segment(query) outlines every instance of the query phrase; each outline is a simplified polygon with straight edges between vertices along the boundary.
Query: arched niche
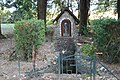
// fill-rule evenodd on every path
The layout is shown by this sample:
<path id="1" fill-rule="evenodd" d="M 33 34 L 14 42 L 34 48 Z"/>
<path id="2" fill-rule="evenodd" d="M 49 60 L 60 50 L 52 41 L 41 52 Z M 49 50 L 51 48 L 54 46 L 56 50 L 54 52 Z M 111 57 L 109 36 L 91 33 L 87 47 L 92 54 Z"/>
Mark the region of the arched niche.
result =
<path id="1" fill-rule="evenodd" d="M 71 24 L 70 20 L 66 19 L 64 19 L 61 24 L 61 36 L 64 37 L 71 37 Z"/>

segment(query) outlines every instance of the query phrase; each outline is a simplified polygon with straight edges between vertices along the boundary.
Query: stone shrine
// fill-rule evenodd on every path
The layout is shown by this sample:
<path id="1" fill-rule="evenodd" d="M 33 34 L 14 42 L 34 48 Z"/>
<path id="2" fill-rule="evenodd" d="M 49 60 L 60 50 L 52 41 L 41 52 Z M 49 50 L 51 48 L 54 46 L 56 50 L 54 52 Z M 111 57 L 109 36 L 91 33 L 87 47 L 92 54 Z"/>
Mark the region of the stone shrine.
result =
<path id="1" fill-rule="evenodd" d="M 56 20 L 57 24 L 55 28 L 54 36 L 54 40 L 55 44 L 54 42 L 55 53 L 60 53 L 60 58 L 62 59 L 63 57 L 71 55 L 75 53 L 76 49 L 76 44 L 78 37 L 78 32 L 76 26 L 77 23 L 78 25 L 79 21 L 75 15 L 67 8 L 65 8 L 55 19 L 53 22 L 55 22 Z M 67 64 L 64 60 L 63 64 L 64 68 L 63 69 L 63 73 L 70 73 L 72 72 L 68 72 L 71 71 L 73 72 L 71 73 L 75 73 L 76 69 L 75 71 L 75 67 L 72 67 L 69 65 L 74 64 L 75 64 L 75 61 L 73 60 L 69 60 L 71 61 L 67 61 Z M 65 65 L 66 67 L 66 64 L 68 68 L 66 69 Z M 73 58 L 75 57 L 70 57 Z"/>

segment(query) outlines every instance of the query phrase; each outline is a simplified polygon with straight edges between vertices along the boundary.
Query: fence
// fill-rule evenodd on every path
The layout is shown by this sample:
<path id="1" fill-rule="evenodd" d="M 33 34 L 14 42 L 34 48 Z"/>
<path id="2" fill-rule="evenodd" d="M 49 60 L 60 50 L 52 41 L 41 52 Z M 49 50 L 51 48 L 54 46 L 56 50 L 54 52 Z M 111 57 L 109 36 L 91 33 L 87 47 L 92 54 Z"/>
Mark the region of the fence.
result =
<path id="1" fill-rule="evenodd" d="M 67 74 L 71 75 L 72 77 L 71 76 L 70 80 L 100 80 L 98 79 L 106 80 L 110 80 L 108 79 L 115 80 L 119 80 L 118 77 L 117 78 L 113 72 L 112 72 L 104 65 L 99 61 L 97 60 L 96 55 L 91 56 L 93 57 L 83 55 L 81 54 L 75 54 L 67 56 L 64 56 L 64 54 L 59 54 L 58 60 L 59 68 L 59 80 L 66 80 L 65 77 L 65 76 L 69 76 Z M 73 61 L 75 62 L 74 64 L 69 62 Z M 105 72 L 101 70 L 102 69 L 106 70 L 105 71 Z M 72 68 L 69 67 L 74 67 L 74 69 Z"/>

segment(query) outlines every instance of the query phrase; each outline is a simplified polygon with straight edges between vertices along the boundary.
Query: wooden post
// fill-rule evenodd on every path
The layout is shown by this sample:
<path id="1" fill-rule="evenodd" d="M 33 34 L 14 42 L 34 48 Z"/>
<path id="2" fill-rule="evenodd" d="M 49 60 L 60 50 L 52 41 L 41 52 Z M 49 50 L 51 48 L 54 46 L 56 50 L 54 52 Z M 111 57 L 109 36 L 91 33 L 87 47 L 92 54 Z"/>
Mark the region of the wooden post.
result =
<path id="1" fill-rule="evenodd" d="M 33 45 L 32 57 L 33 67 L 33 71 L 35 71 L 35 65 L 36 57 L 35 46 Z"/>

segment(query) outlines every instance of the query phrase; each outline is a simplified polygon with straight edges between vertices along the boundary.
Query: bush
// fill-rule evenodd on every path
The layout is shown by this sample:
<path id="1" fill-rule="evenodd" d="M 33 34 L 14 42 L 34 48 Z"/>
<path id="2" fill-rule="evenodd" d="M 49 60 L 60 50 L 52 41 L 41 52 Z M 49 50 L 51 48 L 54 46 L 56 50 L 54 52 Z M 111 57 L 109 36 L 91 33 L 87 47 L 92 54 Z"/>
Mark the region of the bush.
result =
<path id="1" fill-rule="evenodd" d="M 14 31 L 15 35 L 16 46 L 16 50 L 18 54 L 19 57 L 23 59 L 21 60 L 31 60 L 32 56 L 32 49 L 34 44 L 35 49 L 38 49 L 40 45 L 41 45 L 44 40 L 45 34 L 45 29 L 44 22 L 41 20 L 21 20 L 23 21 L 19 21 L 15 23 Z"/>
<path id="2" fill-rule="evenodd" d="M 93 20 L 92 22 L 93 36 L 94 44 L 95 44 L 97 49 L 103 53 L 103 58 L 106 62 L 111 63 L 116 63 L 120 62 L 120 20 L 110 19 L 99 19 L 97 20 Z"/>
<path id="3" fill-rule="evenodd" d="M 92 56 L 90 57 L 94 56 L 94 55 L 96 51 L 96 50 L 93 44 L 84 44 L 82 48 L 82 51 L 85 55 Z"/>

